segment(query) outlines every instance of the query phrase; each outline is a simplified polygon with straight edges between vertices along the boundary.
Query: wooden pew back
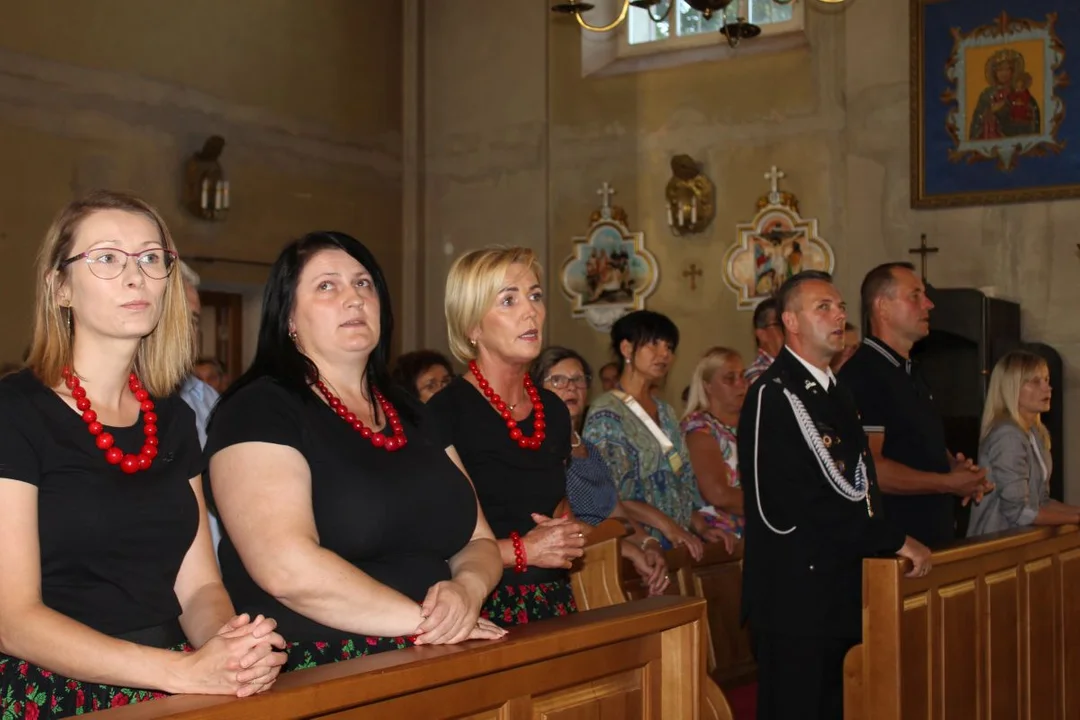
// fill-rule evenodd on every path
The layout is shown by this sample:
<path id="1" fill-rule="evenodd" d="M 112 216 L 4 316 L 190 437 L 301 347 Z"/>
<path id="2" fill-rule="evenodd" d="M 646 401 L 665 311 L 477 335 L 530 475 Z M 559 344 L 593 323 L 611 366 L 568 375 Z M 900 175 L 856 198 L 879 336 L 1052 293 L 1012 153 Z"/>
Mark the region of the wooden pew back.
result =
<path id="1" fill-rule="evenodd" d="M 282 675 L 271 692 L 243 700 L 205 696 L 178 696 L 105 711 L 101 720 L 239 720 L 299 720 L 303 718 L 363 718 L 367 720 L 397 720 L 404 718 L 479 720 L 530 720 L 541 717 L 557 720 L 586 717 L 662 720 L 698 720 L 704 663 L 704 602 L 673 598 L 656 598 L 515 628 L 504 641 L 413 648 Z"/>
<path id="2" fill-rule="evenodd" d="M 864 560 L 863 605 L 864 642 L 849 653 L 845 666 L 845 720 L 975 720 L 1009 718 L 1036 720 L 1063 720 L 1080 717 L 1080 595 L 1080 533 L 1072 526 L 1005 533 L 959 544 L 934 554 L 932 572 L 922 578 L 904 578 L 910 562 L 887 559 Z"/>

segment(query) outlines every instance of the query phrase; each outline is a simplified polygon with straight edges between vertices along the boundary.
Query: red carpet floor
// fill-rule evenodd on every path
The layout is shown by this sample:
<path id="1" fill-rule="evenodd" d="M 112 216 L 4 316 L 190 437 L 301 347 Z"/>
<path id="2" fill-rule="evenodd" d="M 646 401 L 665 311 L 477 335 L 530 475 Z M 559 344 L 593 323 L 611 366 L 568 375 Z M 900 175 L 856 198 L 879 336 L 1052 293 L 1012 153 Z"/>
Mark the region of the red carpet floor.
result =
<path id="1" fill-rule="evenodd" d="M 731 707 L 735 720 L 755 720 L 756 716 L 756 706 L 757 682 L 730 689 L 725 692 L 728 702 Z"/>

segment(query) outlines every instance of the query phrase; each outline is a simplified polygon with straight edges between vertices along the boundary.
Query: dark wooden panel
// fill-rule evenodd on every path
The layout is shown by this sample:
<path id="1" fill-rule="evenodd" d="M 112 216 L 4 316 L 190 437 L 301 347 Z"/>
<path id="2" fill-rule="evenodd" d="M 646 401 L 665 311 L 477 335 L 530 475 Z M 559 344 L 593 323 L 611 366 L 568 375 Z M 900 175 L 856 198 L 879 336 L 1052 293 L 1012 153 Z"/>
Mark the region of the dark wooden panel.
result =
<path id="1" fill-rule="evenodd" d="M 1027 616 L 1024 623 L 1028 631 L 1027 654 L 1028 718 L 1035 720 L 1055 718 L 1055 660 L 1058 639 L 1055 615 L 1055 580 L 1052 560 L 1047 557 L 1026 563 L 1024 567 L 1027 589 Z"/>
<path id="2" fill-rule="evenodd" d="M 903 720 L 926 720 L 930 715 L 931 710 L 930 685 L 928 681 L 933 660 L 930 653 L 931 644 L 930 639 L 931 632 L 929 607 L 927 593 L 922 594 L 904 599 L 901 621 L 901 682 L 902 714 Z M 869 698 L 869 707 L 873 708 L 873 698 Z"/>
<path id="3" fill-rule="evenodd" d="M 935 632 L 940 633 L 942 650 L 939 667 L 935 668 L 941 694 L 942 720 L 972 720 L 978 717 L 978 636 L 976 584 L 973 579 L 943 587 L 938 591 L 939 609 L 936 619 L 937 625 Z"/>

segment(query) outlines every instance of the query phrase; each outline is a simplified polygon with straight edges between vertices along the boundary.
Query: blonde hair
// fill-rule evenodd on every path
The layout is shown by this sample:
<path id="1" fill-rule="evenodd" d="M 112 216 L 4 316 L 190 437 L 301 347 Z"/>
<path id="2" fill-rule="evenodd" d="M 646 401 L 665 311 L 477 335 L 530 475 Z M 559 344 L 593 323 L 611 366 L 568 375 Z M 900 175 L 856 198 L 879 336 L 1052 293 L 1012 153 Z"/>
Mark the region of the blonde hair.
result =
<path id="1" fill-rule="evenodd" d="M 99 211 L 118 210 L 146 217 L 157 227 L 164 248 L 176 252 L 175 245 L 162 217 L 155 208 L 140 198 L 121 192 L 98 190 L 80 200 L 72 201 L 59 212 L 45 236 L 37 259 L 37 286 L 33 336 L 26 364 L 47 387 L 59 385 L 63 368 L 72 365 L 75 330 L 72 309 L 59 306 L 57 291 L 67 279 L 70 268 L 60 269 L 60 264 L 70 257 L 77 232 L 84 220 Z M 181 272 L 172 272 L 166 281 L 162 314 L 156 326 L 138 345 L 133 370 L 150 393 L 156 396 L 170 395 L 188 375 L 194 354 L 194 336 L 190 312 L 186 302 Z"/>
<path id="2" fill-rule="evenodd" d="M 526 265 L 542 283 L 542 269 L 534 252 L 525 247 L 500 247 L 496 246 L 469 252 L 460 257 L 452 264 L 447 278 L 444 305 L 450 352 L 461 362 L 466 363 L 477 358 L 477 348 L 470 343 L 469 335 L 475 330 L 492 306 L 498 294 L 504 287 L 507 272 L 513 264 Z"/>
<path id="3" fill-rule="evenodd" d="M 689 393 L 683 419 L 692 413 L 709 409 L 709 399 L 705 387 L 712 379 L 716 371 L 732 358 L 742 358 L 736 350 L 720 346 L 714 346 L 706 351 L 695 367 L 689 386 Z"/>
<path id="4" fill-rule="evenodd" d="M 1019 396 L 1022 385 L 1029 380 L 1039 371 L 1048 368 L 1045 360 L 1039 356 L 1026 351 L 1012 351 L 1003 356 L 996 364 L 992 372 L 982 418 L 980 439 L 984 439 L 994 427 L 1002 422 L 1011 422 L 1023 429 L 1027 429 L 1020 415 L 1019 406 Z M 1050 435 L 1041 420 L 1041 416 L 1036 414 L 1035 422 L 1030 429 L 1037 435 L 1046 450 L 1050 450 Z"/>

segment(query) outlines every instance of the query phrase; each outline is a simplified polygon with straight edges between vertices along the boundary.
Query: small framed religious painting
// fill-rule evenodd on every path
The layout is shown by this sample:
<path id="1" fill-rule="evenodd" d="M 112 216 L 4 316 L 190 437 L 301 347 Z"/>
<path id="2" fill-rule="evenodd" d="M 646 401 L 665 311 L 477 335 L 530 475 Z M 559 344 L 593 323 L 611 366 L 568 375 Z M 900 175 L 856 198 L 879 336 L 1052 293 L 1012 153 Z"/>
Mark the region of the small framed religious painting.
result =
<path id="1" fill-rule="evenodd" d="M 1080 57 L 1080 3 L 1076 0 L 911 0 L 911 174 L 913 207 L 926 208 L 1051 200 L 1080 196 L 1080 115 L 1076 111 L 1080 98 L 1080 88 L 1070 84 L 1070 74 L 1077 74 L 1074 57 Z"/>

